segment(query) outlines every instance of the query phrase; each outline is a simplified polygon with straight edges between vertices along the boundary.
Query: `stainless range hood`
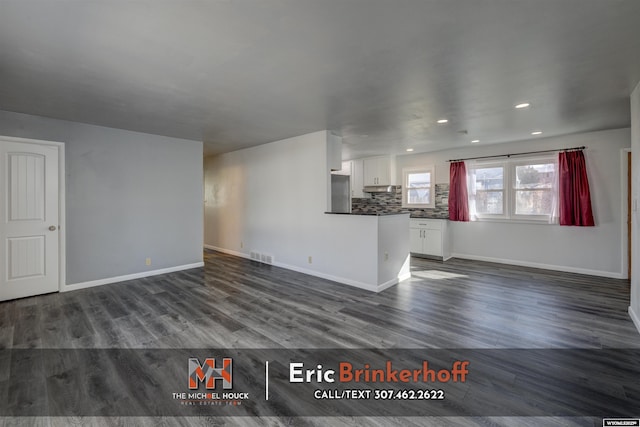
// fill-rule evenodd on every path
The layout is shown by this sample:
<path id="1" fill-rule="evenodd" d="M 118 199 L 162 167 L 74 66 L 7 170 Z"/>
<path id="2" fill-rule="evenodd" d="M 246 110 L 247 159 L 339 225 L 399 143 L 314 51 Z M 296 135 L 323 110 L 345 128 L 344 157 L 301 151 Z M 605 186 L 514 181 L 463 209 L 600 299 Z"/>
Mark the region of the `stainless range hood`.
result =
<path id="1" fill-rule="evenodd" d="M 392 185 L 384 186 L 381 185 L 377 186 L 366 186 L 363 188 L 363 192 L 368 193 L 394 193 L 399 190 L 400 190 L 401 186 L 396 185 Z"/>

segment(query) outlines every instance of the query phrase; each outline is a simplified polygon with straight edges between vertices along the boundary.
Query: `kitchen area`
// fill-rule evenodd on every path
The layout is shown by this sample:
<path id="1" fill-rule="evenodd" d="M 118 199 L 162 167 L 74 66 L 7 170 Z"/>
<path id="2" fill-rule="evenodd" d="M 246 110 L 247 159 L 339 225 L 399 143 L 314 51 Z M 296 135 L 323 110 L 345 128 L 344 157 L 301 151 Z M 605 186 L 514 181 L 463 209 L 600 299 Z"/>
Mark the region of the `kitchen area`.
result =
<path id="1" fill-rule="evenodd" d="M 413 160 L 412 168 L 427 163 L 413 156 L 379 156 L 343 161 L 342 139 L 327 131 L 317 132 L 208 158 L 205 164 L 205 215 L 210 226 L 205 230 L 205 243 L 207 248 L 271 265 L 303 273 L 374 292 L 380 292 L 410 277 L 411 255 L 448 259 L 449 224 L 447 219 L 448 174 L 444 174 L 447 165 L 435 165 L 441 176 L 437 180 L 420 173 L 413 175 L 412 185 L 429 185 L 429 188 L 413 188 L 407 195 L 433 201 L 433 206 L 428 209 L 420 209 L 403 204 L 403 162 Z"/>
<path id="2" fill-rule="evenodd" d="M 446 260 L 451 257 L 448 234 L 448 205 L 449 183 L 434 183 L 433 188 L 433 208 L 419 208 L 403 206 L 403 186 L 399 180 L 395 165 L 395 156 L 376 156 L 368 158 L 343 161 L 340 169 L 331 172 L 332 188 L 331 213 L 364 216 L 380 216 L 401 215 L 408 216 L 409 251 L 411 255 Z"/>
<path id="3" fill-rule="evenodd" d="M 371 264 L 377 267 L 376 291 L 380 291 L 411 277 L 410 268 L 411 256 L 425 257 L 446 260 L 451 257 L 448 234 L 448 205 L 449 183 L 436 183 L 435 169 L 432 165 L 426 172 L 413 169 L 408 171 L 396 171 L 396 156 L 388 155 L 341 161 L 341 138 L 329 135 L 327 143 L 328 181 L 328 195 L 326 216 L 350 228 L 365 227 L 361 240 L 371 239 L 370 249 L 376 252 L 369 257 Z"/>

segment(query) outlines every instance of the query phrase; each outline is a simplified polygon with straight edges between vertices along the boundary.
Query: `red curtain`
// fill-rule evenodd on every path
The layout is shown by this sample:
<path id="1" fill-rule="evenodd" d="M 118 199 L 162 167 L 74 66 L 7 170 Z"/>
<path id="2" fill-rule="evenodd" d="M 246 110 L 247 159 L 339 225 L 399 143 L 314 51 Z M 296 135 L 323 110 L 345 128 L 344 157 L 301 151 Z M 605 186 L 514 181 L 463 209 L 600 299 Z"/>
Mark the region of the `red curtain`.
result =
<path id="1" fill-rule="evenodd" d="M 583 152 L 579 151 L 563 152 L 559 153 L 559 215 L 560 225 L 591 226 L 595 226 L 592 210 L 589 186 L 586 168 L 585 158 Z"/>
<path id="2" fill-rule="evenodd" d="M 450 165 L 450 187 L 448 203 L 449 211 L 449 219 L 453 221 L 462 221 L 466 222 L 470 220 L 469 217 L 468 196 L 466 170 L 465 163 L 461 161 L 459 162 L 452 162 Z"/>

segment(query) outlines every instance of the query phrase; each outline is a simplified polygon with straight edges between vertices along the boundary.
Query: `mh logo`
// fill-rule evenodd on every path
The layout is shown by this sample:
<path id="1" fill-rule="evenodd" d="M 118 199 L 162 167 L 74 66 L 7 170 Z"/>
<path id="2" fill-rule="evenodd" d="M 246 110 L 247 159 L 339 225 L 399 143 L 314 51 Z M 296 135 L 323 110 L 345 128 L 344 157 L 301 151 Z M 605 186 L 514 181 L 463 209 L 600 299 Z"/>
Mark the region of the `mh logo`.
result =
<path id="1" fill-rule="evenodd" d="M 215 380 L 222 380 L 223 384 L 223 389 L 232 389 L 232 358 L 223 358 L 222 368 L 216 368 L 215 359 L 213 358 L 206 358 L 202 366 L 197 358 L 189 358 L 189 389 L 198 389 L 199 382 L 205 382 L 206 389 L 215 389 Z"/>

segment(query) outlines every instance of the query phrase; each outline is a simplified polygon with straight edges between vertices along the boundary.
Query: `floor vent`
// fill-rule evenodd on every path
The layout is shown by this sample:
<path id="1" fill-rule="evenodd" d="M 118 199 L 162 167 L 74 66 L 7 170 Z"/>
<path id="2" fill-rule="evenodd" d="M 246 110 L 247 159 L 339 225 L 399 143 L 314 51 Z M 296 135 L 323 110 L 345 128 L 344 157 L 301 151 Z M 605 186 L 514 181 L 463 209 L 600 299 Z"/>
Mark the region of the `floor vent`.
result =
<path id="1" fill-rule="evenodd" d="M 273 255 L 269 254 L 265 254 L 253 251 L 251 251 L 250 254 L 250 259 L 263 263 L 268 264 L 273 264 L 274 259 Z"/>

